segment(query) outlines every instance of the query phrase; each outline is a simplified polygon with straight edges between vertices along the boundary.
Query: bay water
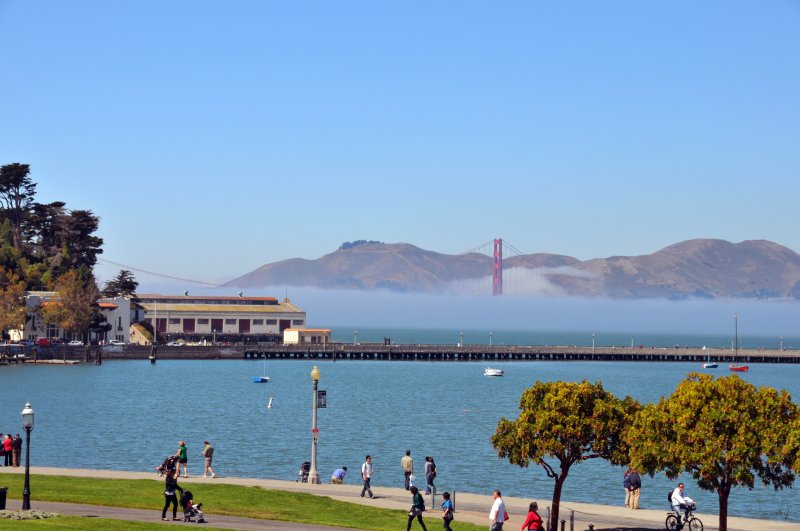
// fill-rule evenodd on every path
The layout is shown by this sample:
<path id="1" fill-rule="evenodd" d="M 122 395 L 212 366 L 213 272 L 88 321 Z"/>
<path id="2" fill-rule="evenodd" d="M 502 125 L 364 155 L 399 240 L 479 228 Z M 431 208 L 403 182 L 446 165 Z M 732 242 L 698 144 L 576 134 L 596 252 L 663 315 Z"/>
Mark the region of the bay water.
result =
<path id="1" fill-rule="evenodd" d="M 425 455 L 434 456 L 439 472 L 437 489 L 488 494 L 496 487 L 508 495 L 549 500 L 554 482 L 538 466 L 523 469 L 498 458 L 489 441 L 500 417 L 516 418 L 520 394 L 538 380 L 598 381 L 619 397 L 629 395 L 647 404 L 671 393 L 688 372 L 704 370 L 697 364 L 633 362 L 492 362 L 507 374 L 502 378 L 483 377 L 484 364 L 472 362 L 313 361 L 273 360 L 193 361 L 159 360 L 154 366 L 145 361 L 106 361 L 100 366 L 0 366 L 0 430 L 5 433 L 22 433 L 20 411 L 29 400 L 37 412 L 31 445 L 31 465 L 149 471 L 177 449 L 179 439 L 188 442 L 190 475 L 202 473 L 202 442 L 209 439 L 216 448 L 214 467 L 219 475 L 294 480 L 301 463 L 310 459 L 312 384 L 309 374 L 315 364 L 321 372 L 319 387 L 328 393 L 327 408 L 319 411 L 318 471 L 325 482 L 336 467 L 348 466 L 347 483 L 358 483 L 360 465 L 366 453 L 373 455 L 373 490 L 379 494 L 381 486 L 400 487 L 404 482 L 399 460 L 409 448 L 421 478 Z M 574 466 L 565 485 L 562 501 L 623 505 L 622 469 L 595 458 Z M 758 486 L 752 491 L 735 488 L 730 500 L 730 514 L 799 521 L 800 497 L 794 489 L 779 491 Z M 787 389 L 796 399 L 800 396 L 800 366 L 752 364 L 750 372 L 739 376 L 755 384 Z M 661 476 L 644 478 L 641 507 L 667 510 L 665 494 L 676 483 Z M 687 493 L 699 502 L 700 514 L 717 512 L 717 495 L 701 491 L 686 477 Z M 403 336 L 399 330 L 357 331 L 362 339 Z M 405 342 L 420 343 L 433 342 L 422 331 Z M 251 379 L 266 371 L 271 382 L 257 385 Z M 461 332 L 442 331 L 455 344 Z M 553 344 L 586 344 L 561 338 Z M 672 337 L 665 345 L 688 339 Z M 729 375 L 724 365 L 716 374 Z M 473 333 L 464 332 L 465 344 Z M 266 407 L 272 396 L 273 408 Z"/>

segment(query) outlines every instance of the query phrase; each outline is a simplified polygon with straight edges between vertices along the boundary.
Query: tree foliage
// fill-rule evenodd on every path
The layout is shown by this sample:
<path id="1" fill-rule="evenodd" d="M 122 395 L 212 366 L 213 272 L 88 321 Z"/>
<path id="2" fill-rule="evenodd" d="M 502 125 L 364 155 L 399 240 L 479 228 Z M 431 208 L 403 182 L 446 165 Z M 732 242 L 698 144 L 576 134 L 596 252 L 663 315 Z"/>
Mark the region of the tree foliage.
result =
<path id="1" fill-rule="evenodd" d="M 102 291 L 102 295 L 109 298 L 120 297 L 133 297 L 138 287 L 138 283 L 135 278 L 132 272 L 128 270 L 122 269 L 118 273 L 114 278 L 106 282 L 104 289 Z"/>
<path id="2" fill-rule="evenodd" d="M 66 272 L 55 280 L 55 290 L 58 294 L 58 299 L 46 304 L 41 309 L 42 318 L 49 323 L 54 323 L 64 330 L 76 334 L 84 335 L 93 325 L 98 323 L 97 318 L 99 311 L 96 303 L 99 297 L 99 292 L 92 274 L 87 269 L 77 269 Z"/>
<path id="3" fill-rule="evenodd" d="M 0 265 L 12 270 L 25 282 L 28 289 L 53 289 L 53 280 L 67 271 L 83 267 L 91 269 L 96 263 L 98 255 L 102 253 L 103 240 L 95 235 L 99 225 L 99 218 L 88 210 L 68 210 L 64 202 L 58 201 L 46 204 L 36 203 L 35 198 L 36 184 L 30 179 L 30 168 L 28 164 L 13 163 L 0 166 Z"/>
<path id="4" fill-rule="evenodd" d="M 19 328 L 24 325 L 26 314 L 26 305 L 25 298 L 26 292 L 24 282 L 13 272 L 0 265 L 0 338 L 4 337 L 7 330 L 14 328 Z"/>
<path id="5" fill-rule="evenodd" d="M 652 474 L 664 470 L 668 478 L 675 479 L 683 472 L 690 473 L 702 490 L 717 492 L 719 501 L 719 530 L 726 531 L 728 498 L 732 488 L 738 486 L 753 489 L 756 478 L 778 489 L 792 485 L 794 478 L 793 469 L 799 464 L 797 451 L 800 435 L 792 432 L 798 422 L 798 408 L 787 392 L 767 387 L 757 388 L 736 375 L 715 379 L 710 375 L 692 373 L 680 383 L 672 395 L 646 407 L 639 413 L 627 435 L 632 466 Z"/>
<path id="6" fill-rule="evenodd" d="M 539 382 L 523 392 L 519 403 L 520 414 L 516 420 L 501 419 L 492 438 L 492 443 L 499 457 L 508 459 L 510 463 L 524 467 L 532 463 L 541 466 L 554 482 L 551 519 L 548 529 L 555 531 L 557 526 L 561 492 L 571 467 L 587 459 L 598 458 L 606 459 L 617 465 L 627 462 L 627 448 L 624 437 L 626 427 L 630 425 L 633 416 L 642 406 L 628 396 L 622 401 L 603 388 L 600 382 L 594 384 L 584 381 L 580 383 L 568 382 Z"/>

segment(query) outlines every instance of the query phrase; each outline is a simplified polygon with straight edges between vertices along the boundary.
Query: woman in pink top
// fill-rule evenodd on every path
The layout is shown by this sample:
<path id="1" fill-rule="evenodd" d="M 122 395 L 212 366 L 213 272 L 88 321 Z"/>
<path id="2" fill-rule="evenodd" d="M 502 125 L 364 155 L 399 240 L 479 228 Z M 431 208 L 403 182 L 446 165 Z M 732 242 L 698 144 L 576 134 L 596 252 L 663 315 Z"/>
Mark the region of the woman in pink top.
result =
<path id="1" fill-rule="evenodd" d="M 538 514 L 538 505 L 536 502 L 532 502 L 529 507 L 529 511 L 526 519 L 522 525 L 521 529 L 524 531 L 529 530 L 535 530 L 539 531 L 543 530 L 541 517 Z"/>
<path id="2" fill-rule="evenodd" d="M 12 466 L 13 444 L 13 439 L 11 434 L 7 434 L 6 438 L 2 442 L 3 446 L 3 450 L 5 455 L 4 464 L 6 466 Z"/>

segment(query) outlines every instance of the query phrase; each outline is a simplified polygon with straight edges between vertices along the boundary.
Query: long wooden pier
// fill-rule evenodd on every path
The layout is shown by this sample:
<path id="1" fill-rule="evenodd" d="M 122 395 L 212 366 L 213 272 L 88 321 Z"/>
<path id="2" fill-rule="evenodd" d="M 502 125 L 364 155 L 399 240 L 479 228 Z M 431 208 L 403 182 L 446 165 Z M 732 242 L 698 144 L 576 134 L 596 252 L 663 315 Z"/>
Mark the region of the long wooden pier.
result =
<path id="1" fill-rule="evenodd" d="M 392 345 L 374 344 L 358 345 L 336 344 L 332 345 L 271 345 L 245 349 L 243 357 L 254 359 L 304 359 L 345 360 L 424 361 L 638 361 L 663 362 L 690 362 L 701 363 L 708 360 L 725 363 L 800 363 L 800 350 L 770 350 L 740 349 L 737 358 L 729 349 L 675 348 L 579 347 L 571 346 L 488 346 L 473 345 L 457 346 L 433 345 Z"/>

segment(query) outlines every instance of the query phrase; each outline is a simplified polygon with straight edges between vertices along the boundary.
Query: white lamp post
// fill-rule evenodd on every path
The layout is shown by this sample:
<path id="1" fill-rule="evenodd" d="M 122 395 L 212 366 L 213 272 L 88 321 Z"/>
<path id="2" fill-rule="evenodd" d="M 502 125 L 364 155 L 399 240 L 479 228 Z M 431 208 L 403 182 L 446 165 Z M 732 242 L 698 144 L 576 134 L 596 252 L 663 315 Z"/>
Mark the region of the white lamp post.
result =
<path id="1" fill-rule="evenodd" d="M 30 431 L 31 432 L 34 426 L 34 415 L 35 413 L 29 402 L 27 403 L 22 411 L 22 419 L 23 427 L 26 433 L 26 457 L 25 474 L 23 495 L 22 510 L 30 510 L 30 498 L 29 465 Z"/>
<path id="2" fill-rule="evenodd" d="M 317 399 L 318 383 L 320 376 L 320 371 L 315 365 L 310 374 L 313 384 L 312 426 L 312 445 L 311 462 L 309 476 L 309 482 L 313 484 L 320 484 L 320 479 L 316 466 L 317 444 L 318 440 L 317 417 Z"/>

